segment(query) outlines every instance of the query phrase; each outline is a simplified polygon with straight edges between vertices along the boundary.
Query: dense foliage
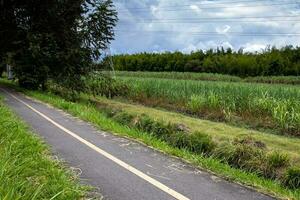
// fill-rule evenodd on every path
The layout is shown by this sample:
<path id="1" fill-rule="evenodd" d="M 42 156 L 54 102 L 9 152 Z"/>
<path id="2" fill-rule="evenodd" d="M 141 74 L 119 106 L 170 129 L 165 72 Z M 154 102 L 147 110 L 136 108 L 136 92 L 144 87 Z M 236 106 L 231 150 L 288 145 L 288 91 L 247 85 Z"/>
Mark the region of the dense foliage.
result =
<path id="1" fill-rule="evenodd" d="M 300 47 L 287 46 L 280 49 L 267 47 L 262 53 L 244 53 L 240 49 L 237 53 L 230 49 L 224 50 L 223 48 L 215 50 L 200 51 L 193 52 L 189 54 L 184 54 L 179 52 L 169 53 L 171 52 L 161 53 L 142 53 L 130 55 L 117 55 L 113 56 L 113 61 L 116 69 L 122 71 L 166 71 L 189 72 L 198 72 L 215 73 L 235 75 L 243 77 L 249 76 L 284 75 L 300 75 Z"/>
<path id="2" fill-rule="evenodd" d="M 55 81 L 74 91 L 79 90 L 82 86 L 81 76 L 91 72 L 93 59 L 98 59 L 101 54 L 101 50 L 105 49 L 114 36 L 113 28 L 117 20 L 117 15 L 111 0 L 66 0 L 62 1 L 56 0 L 32 0 L 26 1 L 4 0 L 0 2 L 0 64 L 3 63 L 9 64 L 13 67 L 13 71 L 20 85 L 24 87 L 33 88 L 44 87 L 47 79 L 51 78 Z"/>
<path id="3" fill-rule="evenodd" d="M 2 77 L 2 75 L 5 70 L 5 65 L 3 64 L 1 65 L 0 63 L 0 77 Z"/>

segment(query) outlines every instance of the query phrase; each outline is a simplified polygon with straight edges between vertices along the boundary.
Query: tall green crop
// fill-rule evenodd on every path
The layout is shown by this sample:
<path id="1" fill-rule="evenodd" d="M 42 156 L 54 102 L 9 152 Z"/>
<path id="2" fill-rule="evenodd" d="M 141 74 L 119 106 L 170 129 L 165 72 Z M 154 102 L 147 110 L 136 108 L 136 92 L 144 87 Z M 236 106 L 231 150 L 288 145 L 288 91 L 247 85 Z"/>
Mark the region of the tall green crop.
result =
<path id="1" fill-rule="evenodd" d="M 159 98 L 169 104 L 180 105 L 184 104 L 187 110 L 194 112 L 200 111 L 203 109 L 214 111 L 218 110 L 228 117 L 233 113 L 240 115 L 244 115 L 246 113 L 252 113 L 252 118 L 263 116 L 267 116 L 271 119 L 277 128 L 291 131 L 297 134 L 300 134 L 300 86 L 284 85 L 255 84 L 239 82 L 203 81 L 170 79 L 152 78 L 122 77 L 118 77 L 123 81 L 131 88 L 127 97 L 131 98 L 142 97 L 146 99 L 155 99 Z"/>

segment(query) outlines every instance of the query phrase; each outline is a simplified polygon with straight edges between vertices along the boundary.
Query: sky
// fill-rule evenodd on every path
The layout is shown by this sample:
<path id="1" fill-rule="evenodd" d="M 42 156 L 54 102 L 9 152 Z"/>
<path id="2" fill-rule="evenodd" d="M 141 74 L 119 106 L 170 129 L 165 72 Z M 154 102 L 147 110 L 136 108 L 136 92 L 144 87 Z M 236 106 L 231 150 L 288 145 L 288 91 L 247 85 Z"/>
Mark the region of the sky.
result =
<path id="1" fill-rule="evenodd" d="M 115 30 L 115 39 L 111 44 L 110 49 L 113 54 L 148 52 L 180 51 L 186 53 L 193 51 L 221 47 L 237 50 L 241 48 L 245 51 L 250 52 L 261 51 L 269 45 L 280 47 L 288 45 L 300 46 L 300 0 L 114 0 L 114 4 L 118 13 L 119 20 Z"/>

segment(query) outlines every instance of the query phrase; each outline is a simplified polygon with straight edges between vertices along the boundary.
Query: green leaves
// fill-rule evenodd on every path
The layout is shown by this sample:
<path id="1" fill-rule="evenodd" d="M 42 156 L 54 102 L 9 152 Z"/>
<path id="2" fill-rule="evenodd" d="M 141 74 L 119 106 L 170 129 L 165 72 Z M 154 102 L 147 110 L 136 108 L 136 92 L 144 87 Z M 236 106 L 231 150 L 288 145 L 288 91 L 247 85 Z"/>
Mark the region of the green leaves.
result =
<path id="1" fill-rule="evenodd" d="M 8 63 L 12 65 L 15 75 L 21 86 L 32 89 L 45 88 L 45 83 L 49 78 L 69 89 L 74 94 L 79 91 L 83 91 L 83 83 L 80 77 L 87 74 L 92 70 L 92 65 L 93 59 L 98 60 L 102 52 L 113 38 L 114 35 L 113 30 L 117 20 L 117 14 L 111 0 L 78 0 L 54 1 L 50 0 L 40 1 L 10 1 L 6 0 L 1 2 L 0 7 L 1 12 L 0 30 L 5 30 L 0 32 L 0 41 L 2 45 L 0 52 L 0 60 L 6 60 L 7 54 L 10 54 L 12 59 Z M 6 32 L 12 32 L 14 37 L 7 40 Z"/>

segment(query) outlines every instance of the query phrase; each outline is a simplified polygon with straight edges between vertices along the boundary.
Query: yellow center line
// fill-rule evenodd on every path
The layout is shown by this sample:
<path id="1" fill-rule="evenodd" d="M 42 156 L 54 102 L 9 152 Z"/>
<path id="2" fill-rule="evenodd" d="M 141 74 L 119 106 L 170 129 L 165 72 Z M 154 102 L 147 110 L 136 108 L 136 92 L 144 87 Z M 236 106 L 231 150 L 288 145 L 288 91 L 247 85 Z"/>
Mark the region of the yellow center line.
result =
<path id="1" fill-rule="evenodd" d="M 117 158 L 111 154 L 101 149 L 95 145 L 86 140 L 79 136 L 75 133 L 69 130 L 53 120 L 44 114 L 40 112 L 25 102 L 18 98 L 14 95 L 10 93 L 3 89 L 0 90 L 2 90 L 9 95 L 18 101 L 26 106 L 33 111 L 39 115 L 58 128 L 62 130 L 79 141 L 92 149 L 110 160 L 127 170 L 156 187 L 161 190 L 178 200 L 188 200 L 190 199 L 172 189 L 158 181 L 154 179 L 137 169 L 121 160 Z"/>

